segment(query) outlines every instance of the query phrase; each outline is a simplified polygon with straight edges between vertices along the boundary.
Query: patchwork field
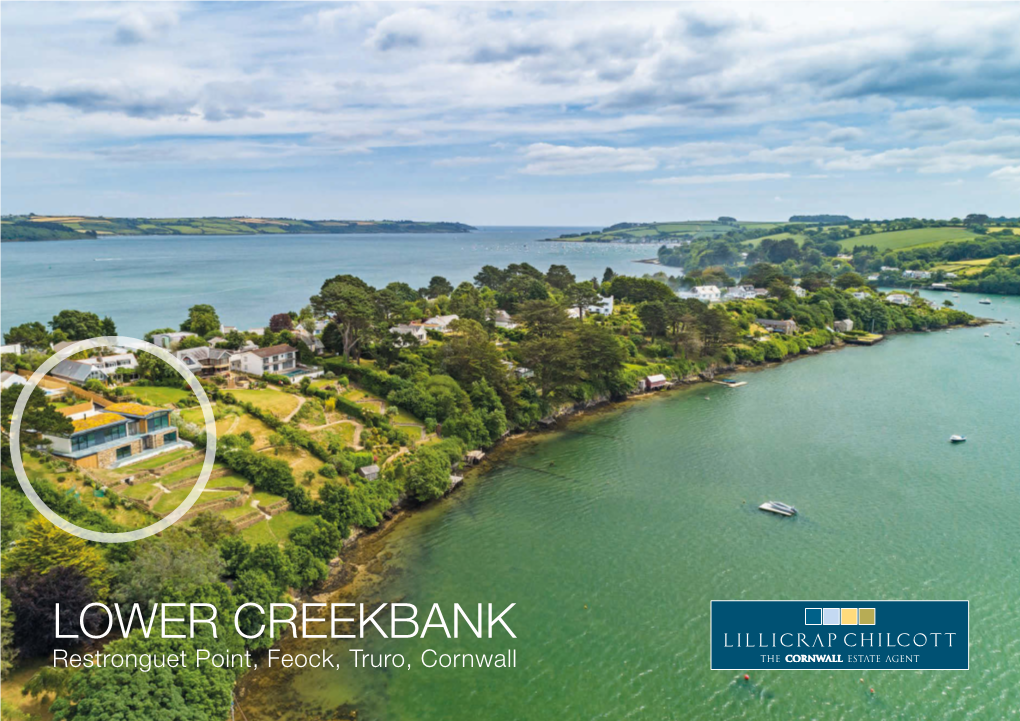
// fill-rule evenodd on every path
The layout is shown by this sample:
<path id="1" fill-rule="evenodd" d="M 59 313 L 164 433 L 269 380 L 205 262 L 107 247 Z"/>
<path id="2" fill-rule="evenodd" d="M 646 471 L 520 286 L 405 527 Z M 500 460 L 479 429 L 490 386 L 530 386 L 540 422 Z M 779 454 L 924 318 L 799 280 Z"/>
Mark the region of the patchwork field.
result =
<path id="1" fill-rule="evenodd" d="M 875 245 L 880 251 L 893 250 L 898 250 L 909 247 L 924 245 L 937 245 L 948 242 L 955 241 L 971 240 L 978 236 L 962 228 L 922 228 L 909 230 L 880 233 L 852 238 L 840 241 L 840 245 L 845 249 L 850 250 L 856 245 Z"/>
<path id="2" fill-rule="evenodd" d="M 932 269 L 955 273 L 961 276 L 966 276 L 976 274 L 982 270 L 992 262 L 993 258 L 950 262 L 938 265 Z M 1016 255 L 1006 257 L 1013 258 L 1020 257 Z"/>

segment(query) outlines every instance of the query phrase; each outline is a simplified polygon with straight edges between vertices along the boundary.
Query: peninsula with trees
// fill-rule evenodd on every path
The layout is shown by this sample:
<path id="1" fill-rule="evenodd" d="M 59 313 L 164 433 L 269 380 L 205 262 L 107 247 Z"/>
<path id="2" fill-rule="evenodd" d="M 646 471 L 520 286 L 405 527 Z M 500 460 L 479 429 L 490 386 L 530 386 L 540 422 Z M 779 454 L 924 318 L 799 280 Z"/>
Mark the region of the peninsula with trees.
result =
<path id="1" fill-rule="evenodd" d="M 406 220 L 311 220 L 238 216 L 166 218 L 128 218 L 70 215 L 38 215 L 32 213 L 25 215 L 4 215 L 0 221 L 0 239 L 4 242 L 92 239 L 104 236 L 201 235 L 371 234 L 392 233 L 466 233 L 476 229 L 469 225 L 455 222 L 425 222 Z"/>
<path id="2" fill-rule="evenodd" d="M 199 721 L 227 719 L 241 668 L 164 668 L 150 675 L 119 667 L 53 668 L 46 664 L 54 639 L 39 632 L 63 619 L 102 633 L 96 602 L 139 603 L 145 617 L 157 602 L 212 603 L 228 624 L 238 608 L 244 639 L 223 625 L 171 638 L 139 633 L 103 644 L 104 654 L 239 653 L 263 654 L 275 641 L 259 631 L 261 608 L 323 592 L 332 572 L 344 566 L 344 542 L 377 527 L 399 507 L 414 507 L 440 498 L 461 482 L 465 469 L 508 435 L 546 427 L 563 415 L 635 395 L 849 343 L 871 345 L 885 333 L 932 330 L 980 322 L 965 312 L 909 293 L 879 293 L 850 268 L 833 278 L 818 273 L 792 278 L 780 263 L 753 264 L 729 293 L 708 283 L 681 294 L 656 277 L 621 276 L 608 267 L 600 278 L 577 278 L 566 266 L 486 265 L 471 279 L 434 278 L 419 290 L 399 281 L 377 288 L 352 275 L 338 274 L 308 288 L 308 305 L 273 313 L 264 327 L 243 330 L 224 324 L 212 305 L 191 304 L 177 328 L 156 328 L 145 337 L 193 366 L 212 404 L 217 436 L 216 461 L 207 486 L 185 518 L 161 534 L 132 544 L 93 544 L 63 532 L 36 513 L 12 470 L 10 418 L 26 377 L 51 353 L 74 341 L 116 333 L 116 320 L 75 308 L 12 328 L 4 336 L 0 473 L 3 643 L 0 670 L 7 686 L 55 718 L 94 721 L 119 718 L 141 721 L 174 714 Z M 68 358 L 30 398 L 21 427 L 25 470 L 33 488 L 52 510 L 82 527 L 111 532 L 143 527 L 175 510 L 195 486 L 203 461 L 205 422 L 196 400 L 177 373 L 154 356 L 96 349 Z M 62 627 L 57 646 L 78 653 L 85 647 Z M 134 437 L 160 433 L 155 448 L 135 452 Z M 86 463 L 96 449 L 106 456 Z"/>

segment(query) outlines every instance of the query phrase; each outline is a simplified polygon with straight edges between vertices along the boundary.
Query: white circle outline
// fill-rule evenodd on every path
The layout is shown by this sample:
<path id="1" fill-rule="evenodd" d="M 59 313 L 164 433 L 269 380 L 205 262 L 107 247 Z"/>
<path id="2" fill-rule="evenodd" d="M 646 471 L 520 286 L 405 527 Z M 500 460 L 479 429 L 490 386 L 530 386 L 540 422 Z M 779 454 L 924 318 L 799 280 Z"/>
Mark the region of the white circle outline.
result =
<path id="1" fill-rule="evenodd" d="M 139 339 L 121 336 L 105 336 L 78 341 L 51 356 L 36 369 L 20 393 L 13 412 L 10 429 L 12 465 L 23 490 L 36 509 L 53 524 L 69 533 L 85 540 L 102 543 L 124 543 L 144 539 L 166 529 L 186 514 L 202 493 L 210 477 L 215 461 L 216 439 L 215 421 L 211 404 L 196 376 L 181 361 L 164 349 Z M 84 350 L 109 346 L 118 346 L 147 352 L 163 360 L 182 375 L 197 398 L 203 413 L 207 441 L 204 463 L 196 484 L 178 508 L 155 523 L 140 529 L 122 532 L 101 532 L 79 527 L 55 513 L 42 501 L 27 477 L 22 460 L 20 432 L 22 415 L 32 392 L 48 372 L 61 361 Z"/>

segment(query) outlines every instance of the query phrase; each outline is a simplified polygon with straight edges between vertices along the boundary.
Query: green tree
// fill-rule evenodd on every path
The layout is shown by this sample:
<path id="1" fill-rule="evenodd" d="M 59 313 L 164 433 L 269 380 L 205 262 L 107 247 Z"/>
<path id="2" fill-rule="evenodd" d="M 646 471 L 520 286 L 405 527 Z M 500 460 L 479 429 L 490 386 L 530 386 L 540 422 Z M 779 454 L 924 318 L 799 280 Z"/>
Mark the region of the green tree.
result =
<path id="1" fill-rule="evenodd" d="M 455 320 L 452 326 L 454 332 L 443 346 L 443 366 L 447 373 L 463 384 L 468 385 L 478 380 L 484 379 L 495 386 L 505 385 L 506 370 L 502 362 L 502 354 L 489 337 L 485 330 L 476 320 Z"/>
<path id="2" fill-rule="evenodd" d="M 0 679 L 6 679 L 16 657 L 18 653 L 13 644 L 13 628 L 14 618 L 10 602 L 4 595 L 0 594 Z"/>
<path id="3" fill-rule="evenodd" d="M 427 296 L 430 298 L 436 298 L 442 295 L 449 296 L 453 291 L 453 286 L 447 279 L 441 276 L 433 276 L 430 281 L 427 287 Z"/>
<path id="4" fill-rule="evenodd" d="M 179 373 L 167 363 L 151 353 L 142 352 L 137 355 L 138 363 L 138 375 L 156 385 L 163 385 L 173 387 L 180 386 L 182 379 Z"/>
<path id="5" fill-rule="evenodd" d="M 443 453 L 426 445 L 415 452 L 413 461 L 409 468 L 405 487 L 408 493 L 421 503 L 441 497 L 450 487 L 450 465 L 448 457 Z"/>
<path id="6" fill-rule="evenodd" d="M 7 552 L 3 572 L 14 574 L 28 573 L 42 575 L 57 567 L 74 569 L 88 579 L 98 598 L 106 598 L 109 590 L 110 572 L 99 550 L 85 541 L 62 530 L 40 516 L 27 524 L 23 536 L 15 546 Z"/>
<path id="7" fill-rule="evenodd" d="M 65 334 L 68 339 L 74 341 L 82 340 L 105 335 L 116 335 L 116 330 L 114 324 L 109 318 L 101 319 L 94 313 L 74 310 L 62 310 L 50 320 L 50 327 L 55 331 L 59 331 Z"/>
<path id="8" fill-rule="evenodd" d="M 210 334 L 219 332 L 221 327 L 221 322 L 213 306 L 206 304 L 197 304 L 188 309 L 188 318 L 180 325 L 180 330 L 194 333 L 201 336 L 205 336 Z"/>
<path id="9" fill-rule="evenodd" d="M 336 557 L 342 547 L 343 537 L 335 524 L 329 522 L 321 517 L 317 516 L 310 522 L 297 527 L 290 532 L 289 539 L 293 544 L 307 549 L 317 558 L 323 561 L 328 561 Z"/>
<path id="10" fill-rule="evenodd" d="M 184 337 L 178 344 L 176 349 L 181 350 L 208 346 L 209 344 L 202 336 L 198 335 Z"/>
<path id="11" fill-rule="evenodd" d="M 576 283 L 576 278 L 565 265 L 560 265 L 552 264 L 545 277 L 548 284 L 557 289 L 563 291 L 569 287 Z"/>
<path id="12" fill-rule="evenodd" d="M 46 348 L 49 342 L 49 335 L 44 325 L 37 321 L 12 327 L 8 332 L 4 334 L 4 342 L 8 344 L 15 344 L 19 343 L 25 346 L 35 348 Z"/>
<path id="13" fill-rule="evenodd" d="M 350 488 L 344 484 L 334 480 L 327 480 L 319 490 L 320 514 L 325 520 L 336 526 L 341 536 L 345 538 L 349 535 L 350 525 L 355 522 L 358 514 L 355 498 Z"/>
<path id="14" fill-rule="evenodd" d="M 579 282 L 571 285 L 565 289 L 564 295 L 569 306 L 578 310 L 579 318 L 583 319 L 585 312 L 588 310 L 589 306 L 601 304 L 601 297 L 591 282 Z"/>
<path id="15" fill-rule="evenodd" d="M 835 282 L 835 286 L 841 290 L 845 290 L 851 288 L 866 286 L 867 282 L 865 278 L 856 272 L 849 271 L 836 277 Z"/>
<path id="16" fill-rule="evenodd" d="M 138 602 L 146 605 L 160 602 L 164 589 L 171 587 L 182 593 L 190 593 L 199 586 L 217 582 L 225 567 L 218 549 L 198 536 L 176 528 L 170 528 L 159 537 L 151 537 L 139 543 L 134 557 L 120 569 L 117 590 L 118 599 L 125 602 Z"/>
<path id="17" fill-rule="evenodd" d="M 73 424 L 71 420 L 57 411 L 50 403 L 45 394 L 37 387 L 31 392 L 22 416 L 21 434 L 23 443 L 39 444 L 42 440 L 42 434 L 61 436 L 69 436 L 73 431 Z M 0 420 L 5 429 L 10 428 L 13 411 L 23 387 L 19 385 L 13 385 L 0 393 Z"/>
<path id="18" fill-rule="evenodd" d="M 311 298 L 311 304 L 316 315 L 329 317 L 335 327 L 345 361 L 349 361 L 351 357 L 360 358 L 361 346 L 378 316 L 378 308 L 374 301 L 375 290 L 360 279 L 350 275 L 339 275 L 325 281 L 319 293 Z"/>
<path id="19" fill-rule="evenodd" d="M 245 603 L 256 603 L 268 613 L 271 604 L 280 602 L 283 594 L 281 588 L 275 584 L 269 576 L 261 570 L 247 569 L 238 574 L 233 590 L 239 606 Z M 256 608 L 248 607 L 239 614 L 236 627 L 244 634 L 248 636 L 254 635 L 265 622 L 265 617 Z M 247 645 L 255 651 L 270 647 L 275 641 L 269 637 L 270 632 L 268 627 L 260 637 L 247 640 Z"/>

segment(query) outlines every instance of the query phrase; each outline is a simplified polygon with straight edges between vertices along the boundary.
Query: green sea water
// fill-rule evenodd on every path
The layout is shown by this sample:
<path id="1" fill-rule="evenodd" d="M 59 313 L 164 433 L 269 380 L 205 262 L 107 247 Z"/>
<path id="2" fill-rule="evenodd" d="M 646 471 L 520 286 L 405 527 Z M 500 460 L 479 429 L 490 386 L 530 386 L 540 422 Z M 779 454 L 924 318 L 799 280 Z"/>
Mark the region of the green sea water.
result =
<path id="1" fill-rule="evenodd" d="M 470 478 L 465 488 L 372 540 L 381 556 L 360 572 L 359 601 L 406 601 L 424 608 L 434 602 L 518 604 L 507 617 L 518 638 L 448 640 L 430 631 L 426 639 L 292 644 L 293 649 L 314 650 L 327 643 L 342 669 L 326 671 L 257 672 L 245 680 L 239 702 L 249 718 L 330 718 L 341 703 L 357 709 L 359 719 L 999 719 L 1020 715 L 1020 323 L 1020 299 L 995 298 L 992 306 L 977 306 L 976 296 L 964 296 L 956 305 L 985 316 L 1011 319 L 1004 326 L 892 337 L 872 348 L 849 348 L 742 375 L 742 389 L 700 385 L 595 414 L 502 453 L 488 471 Z M 965 672 L 907 672 L 757 671 L 746 684 L 738 673 L 709 669 L 709 602 L 713 599 L 970 599 L 970 670 Z M 516 651 L 516 669 L 425 669 L 419 658 L 428 647 L 444 653 Z M 404 655 L 411 669 L 353 669 L 350 648 Z M 793 503 L 802 515 L 783 520 L 755 510 L 769 498 Z M 969 437 L 961 446 L 946 442 L 956 432 Z"/>

